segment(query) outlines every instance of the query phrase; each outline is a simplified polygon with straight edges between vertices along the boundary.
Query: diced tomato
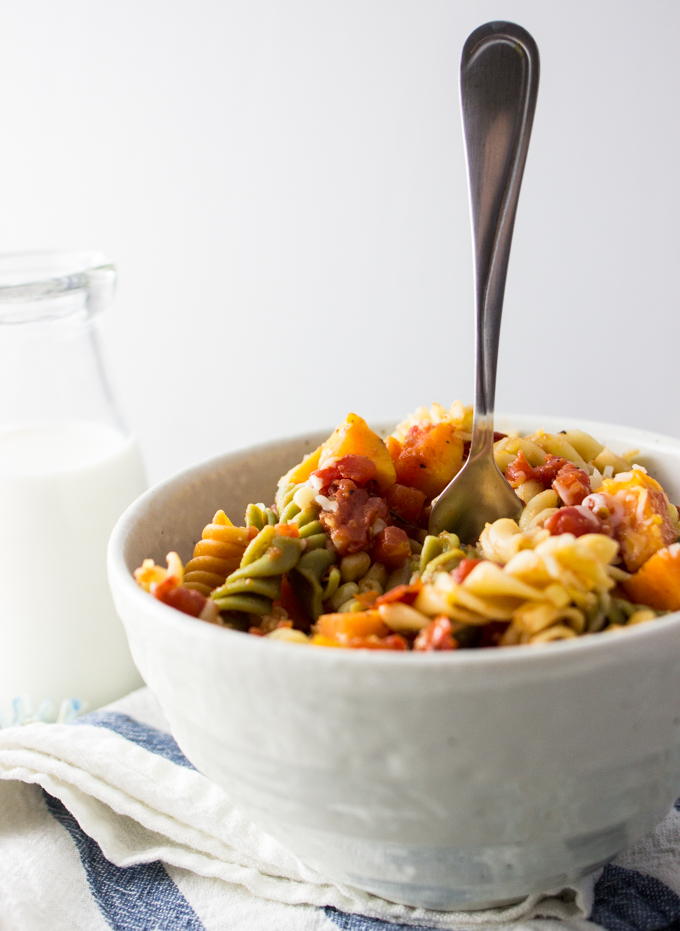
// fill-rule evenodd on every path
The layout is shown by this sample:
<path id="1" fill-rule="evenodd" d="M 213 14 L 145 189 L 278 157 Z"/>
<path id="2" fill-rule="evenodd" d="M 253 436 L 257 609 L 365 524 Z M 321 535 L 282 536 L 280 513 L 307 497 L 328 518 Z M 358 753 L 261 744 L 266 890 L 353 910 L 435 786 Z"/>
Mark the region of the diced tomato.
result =
<path id="1" fill-rule="evenodd" d="M 335 463 L 316 470 L 312 472 L 310 478 L 315 479 L 319 482 L 319 493 L 324 493 L 326 489 L 330 486 L 332 482 L 339 480 L 342 476 L 337 468 Z"/>
<path id="2" fill-rule="evenodd" d="M 450 619 L 444 615 L 440 615 L 434 619 L 418 633 L 413 646 L 414 651 L 437 651 L 452 650 L 458 647 L 452 632 L 452 625 Z"/>
<path id="3" fill-rule="evenodd" d="M 340 472 L 342 478 L 346 478 L 353 481 L 358 485 L 364 485 L 370 481 L 376 479 L 378 472 L 376 464 L 368 457 L 361 455 L 349 454 L 342 457 L 336 461 L 336 467 Z"/>
<path id="4" fill-rule="evenodd" d="M 401 634 L 392 633 L 383 639 L 383 649 L 396 650 L 402 651 L 408 649 L 408 645 L 406 640 Z"/>
<path id="5" fill-rule="evenodd" d="M 464 558 L 451 573 L 452 580 L 459 584 L 462 583 L 465 579 L 482 560 L 471 558 Z"/>
<path id="6" fill-rule="evenodd" d="M 411 606 L 416 599 L 422 587 L 422 583 L 419 578 L 411 584 L 405 584 L 399 585 L 377 598 L 375 602 L 376 607 L 384 604 L 388 604 L 396 602 L 401 602 Z"/>
<path id="7" fill-rule="evenodd" d="M 569 462 L 560 469 L 551 486 L 557 493 L 565 505 L 571 506 L 580 505 L 587 496 L 591 494 L 590 479 L 588 473 Z"/>
<path id="8" fill-rule="evenodd" d="M 175 586 L 162 593 L 160 599 L 166 604 L 186 614 L 197 618 L 201 613 L 207 601 L 205 597 L 197 591 L 180 586 Z M 160 584 L 155 593 L 157 598 L 159 597 L 158 590 L 160 590 L 165 583 Z"/>
<path id="9" fill-rule="evenodd" d="M 419 518 L 426 499 L 425 492 L 396 483 L 385 492 L 385 499 L 390 510 L 396 517 L 410 524 L 416 524 Z"/>
<path id="10" fill-rule="evenodd" d="M 515 460 L 508 465 L 505 472 L 505 478 L 513 488 L 517 488 L 522 484 L 534 478 L 534 468 L 527 462 L 524 452 L 520 449 Z"/>
<path id="11" fill-rule="evenodd" d="M 169 592 L 173 590 L 179 586 L 179 580 L 176 576 L 168 575 L 161 583 L 152 583 L 150 590 L 151 592 L 157 599 L 166 603 L 166 599 Z"/>
<path id="12" fill-rule="evenodd" d="M 356 553 L 367 547 L 370 542 L 370 529 L 379 518 L 385 521 L 390 517 L 386 502 L 380 497 L 369 495 L 368 491 L 357 487 L 355 483 L 347 479 L 340 479 L 332 496 L 337 505 L 336 510 L 322 511 L 318 517 L 325 530 L 330 534 L 333 545 L 341 556 Z"/>
<path id="13" fill-rule="evenodd" d="M 339 458 L 329 465 L 312 472 L 312 476 L 321 482 L 320 489 L 321 494 L 334 482 L 344 479 L 352 480 L 357 486 L 365 486 L 368 482 L 377 479 L 378 471 L 376 464 L 366 456 L 354 454 L 348 454 Z"/>
<path id="14" fill-rule="evenodd" d="M 534 478 L 542 484 L 546 489 L 550 486 L 558 474 L 569 462 L 563 458 L 547 454 L 545 462 L 534 469 Z M 573 466 L 573 462 L 568 464 Z"/>
<path id="15" fill-rule="evenodd" d="M 265 636 L 265 632 L 259 627 L 251 626 L 248 631 L 249 634 L 262 637 Z"/>
<path id="16" fill-rule="evenodd" d="M 562 507 L 554 513 L 546 520 L 544 525 L 551 535 L 558 535 L 564 533 L 570 533 L 577 537 L 589 533 L 607 533 L 606 525 L 590 510 L 586 507 L 580 505 L 578 506 Z"/>
<path id="17" fill-rule="evenodd" d="M 564 469 L 581 471 L 573 464 L 562 458 L 547 454 L 544 463 L 536 467 L 530 465 L 522 449 L 520 449 L 515 460 L 506 467 L 505 476 L 512 487 L 516 488 L 525 482 L 532 480 L 537 481 L 545 488 L 549 488 L 560 472 Z M 588 489 L 584 494 L 590 494 L 590 487 L 588 478 Z"/>
<path id="18" fill-rule="evenodd" d="M 388 526 L 377 534 L 374 540 L 372 551 L 373 559 L 393 569 L 399 568 L 411 554 L 410 542 L 406 532 L 398 527 Z"/>

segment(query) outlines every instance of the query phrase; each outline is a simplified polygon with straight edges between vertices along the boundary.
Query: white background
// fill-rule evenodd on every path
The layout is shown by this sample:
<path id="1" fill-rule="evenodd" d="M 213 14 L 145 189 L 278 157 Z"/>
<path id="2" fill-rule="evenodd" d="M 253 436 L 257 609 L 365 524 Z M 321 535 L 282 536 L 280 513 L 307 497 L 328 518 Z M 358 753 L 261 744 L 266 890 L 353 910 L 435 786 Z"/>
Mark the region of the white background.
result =
<path id="1" fill-rule="evenodd" d="M 613 421 L 680 435 L 676 382 L 680 345 L 678 254 L 680 243 L 680 5 L 674 0 L 407 0 L 58 0 L 5 0 L 0 10 L 0 251 L 56 247 L 97 248 L 107 252 L 119 268 L 119 290 L 104 327 L 111 374 L 128 421 L 140 438 L 152 481 L 214 453 L 287 434 L 334 425 L 351 409 L 370 419 L 397 419 L 420 404 L 472 398 L 474 356 L 470 233 L 457 81 L 460 50 L 469 31 L 491 19 L 514 19 L 535 35 L 543 59 L 538 108 L 520 203 L 507 289 L 497 400 L 499 410 L 548 412 Z"/>

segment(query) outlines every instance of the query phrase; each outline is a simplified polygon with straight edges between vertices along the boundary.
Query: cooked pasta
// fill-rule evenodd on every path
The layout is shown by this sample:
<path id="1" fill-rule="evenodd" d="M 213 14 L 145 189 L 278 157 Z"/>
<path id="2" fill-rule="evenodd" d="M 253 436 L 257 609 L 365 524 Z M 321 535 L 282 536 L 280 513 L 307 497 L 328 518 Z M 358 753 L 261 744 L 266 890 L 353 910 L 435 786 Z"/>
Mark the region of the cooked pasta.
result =
<path id="1" fill-rule="evenodd" d="M 487 524 L 475 546 L 462 545 L 455 533 L 427 534 L 430 503 L 464 464 L 471 436 L 472 409 L 457 402 L 448 410 L 436 404 L 408 416 L 385 442 L 354 413 L 325 442 L 281 478 L 273 505 L 249 504 L 242 527 L 235 527 L 221 510 L 208 525 L 185 568 L 176 552 L 169 554 L 167 570 L 147 559 L 134 575 L 141 587 L 170 606 L 204 620 L 288 643 L 355 648 L 425 651 L 536 645 L 608 632 L 617 633 L 680 608 L 680 553 L 678 512 L 662 488 L 636 461 L 637 450 L 618 455 L 581 429 L 554 434 L 539 430 L 527 436 L 497 435 L 493 452 L 498 466 L 524 505 L 518 522 L 506 517 Z"/>
<path id="2" fill-rule="evenodd" d="M 221 586 L 212 591 L 211 596 L 220 611 L 237 611 L 260 615 L 270 615 L 273 603 L 281 595 L 281 576 L 294 568 L 300 559 L 302 546 L 299 538 L 278 533 L 276 527 L 267 525 L 257 535 L 245 550 L 238 569 L 232 572 Z"/>
<path id="3" fill-rule="evenodd" d="M 239 567 L 248 541 L 247 529 L 232 526 L 224 511 L 220 510 L 214 516 L 212 522 L 204 528 L 201 540 L 195 546 L 193 556 L 184 569 L 184 584 L 187 588 L 195 590 L 206 596 L 223 584 L 228 576 Z"/>

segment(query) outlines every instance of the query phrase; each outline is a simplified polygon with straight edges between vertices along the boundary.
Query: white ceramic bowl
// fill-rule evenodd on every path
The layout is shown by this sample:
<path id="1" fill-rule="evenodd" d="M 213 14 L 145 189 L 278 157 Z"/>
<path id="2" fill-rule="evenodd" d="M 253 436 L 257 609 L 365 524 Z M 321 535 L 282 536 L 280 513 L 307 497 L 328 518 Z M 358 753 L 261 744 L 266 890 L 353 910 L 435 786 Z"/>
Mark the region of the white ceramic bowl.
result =
<path id="1" fill-rule="evenodd" d="M 617 634 L 604 634 L 540 646 L 418 654 L 314 648 L 270 641 L 210 625 L 166 607 L 136 586 L 131 571 L 150 555 L 160 563 L 171 549 L 188 559 L 203 527 L 220 506 L 237 521 L 250 501 L 272 501 L 277 478 L 325 437 L 317 434 L 220 457 L 185 471 L 151 489 L 127 510 L 112 535 L 109 552 L 110 582 L 137 666 L 164 710 L 179 746 L 196 767 L 219 785 L 261 826 L 326 875 L 398 902 L 441 909 L 483 907 L 563 884 L 599 866 L 656 826 L 680 792 L 680 613 Z M 581 427 L 619 452 L 634 447 L 674 500 L 680 502 L 680 441 L 640 431 L 546 417 L 513 417 L 504 422 L 523 432 Z"/>

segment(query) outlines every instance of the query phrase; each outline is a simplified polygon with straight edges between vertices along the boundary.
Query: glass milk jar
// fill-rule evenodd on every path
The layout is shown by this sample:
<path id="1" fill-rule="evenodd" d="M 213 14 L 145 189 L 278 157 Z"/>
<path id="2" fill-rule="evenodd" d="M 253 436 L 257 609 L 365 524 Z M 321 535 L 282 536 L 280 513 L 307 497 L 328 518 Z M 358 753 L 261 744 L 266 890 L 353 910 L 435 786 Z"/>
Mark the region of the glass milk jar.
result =
<path id="1" fill-rule="evenodd" d="M 97 344 L 96 317 L 113 295 L 115 268 L 98 253 L 49 253 L 0 255 L 0 713 L 10 713 L 15 698 L 27 696 L 35 710 L 46 698 L 57 708 L 64 699 L 74 698 L 93 709 L 122 695 L 141 684 L 109 592 L 106 575 L 106 545 L 119 514 L 146 488 L 143 467 L 136 443 L 121 421 L 106 381 Z"/>

